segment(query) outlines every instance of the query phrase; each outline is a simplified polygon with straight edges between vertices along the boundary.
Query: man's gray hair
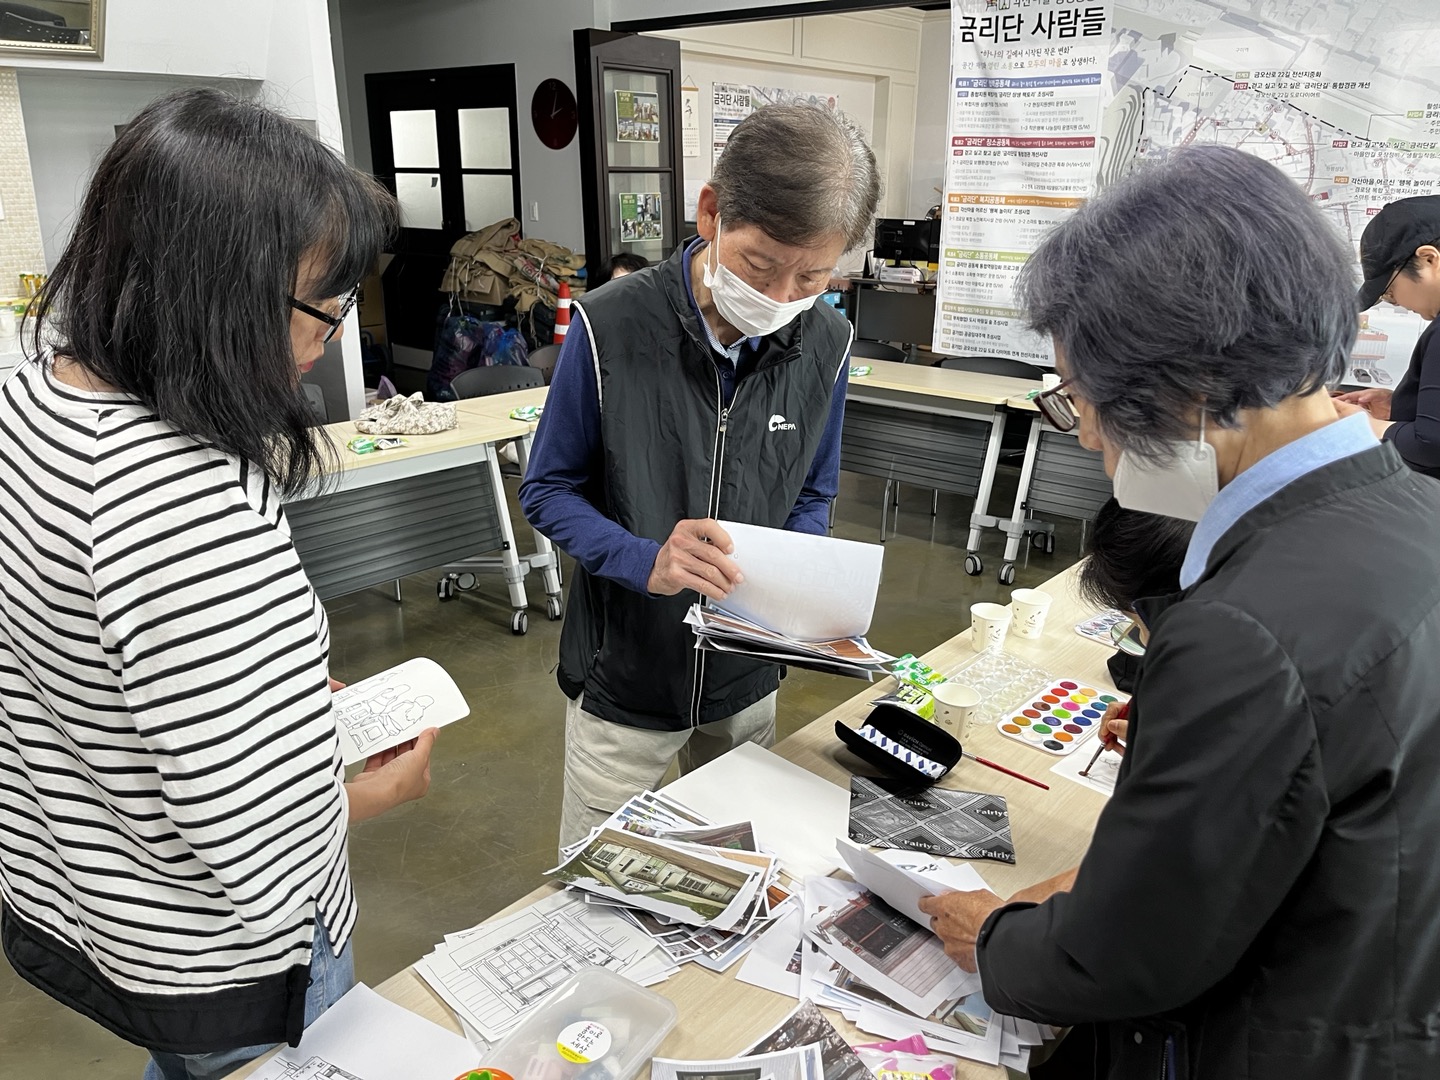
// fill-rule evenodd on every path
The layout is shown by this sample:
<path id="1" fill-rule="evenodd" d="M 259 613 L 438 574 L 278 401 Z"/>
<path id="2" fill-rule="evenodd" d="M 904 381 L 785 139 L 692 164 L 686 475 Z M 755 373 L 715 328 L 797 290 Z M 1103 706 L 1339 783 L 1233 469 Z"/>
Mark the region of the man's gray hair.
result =
<path id="1" fill-rule="evenodd" d="M 844 237 L 847 251 L 867 239 L 880 194 L 880 182 L 875 157 L 858 127 L 842 114 L 816 106 L 774 106 L 761 108 L 743 120 L 731 134 L 708 182 L 716 192 L 722 224 L 751 224 L 781 243 L 807 247 L 836 234 Z"/>
<path id="2" fill-rule="evenodd" d="M 1342 377 L 1357 333 L 1354 256 L 1335 229 L 1292 179 L 1257 156 L 1213 145 L 1177 150 L 1089 202 L 1045 237 L 1022 271 L 1017 292 L 1031 327 L 1052 337 L 1077 390 L 1111 443 L 1157 461 L 1168 457 L 1168 444 L 1196 437 L 1193 419 L 1201 406 L 1212 423 L 1233 427 L 1239 410 L 1273 407 L 1287 397 L 1317 391 Z"/>

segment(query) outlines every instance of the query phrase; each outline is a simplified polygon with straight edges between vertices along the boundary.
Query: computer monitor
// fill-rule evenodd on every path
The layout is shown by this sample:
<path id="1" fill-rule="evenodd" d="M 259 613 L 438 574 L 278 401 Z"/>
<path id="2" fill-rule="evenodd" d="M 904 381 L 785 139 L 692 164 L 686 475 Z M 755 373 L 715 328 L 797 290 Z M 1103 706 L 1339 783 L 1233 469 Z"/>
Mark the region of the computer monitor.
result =
<path id="1" fill-rule="evenodd" d="M 940 220 L 936 219 L 880 219 L 876 221 L 874 251 L 876 258 L 890 261 L 939 263 Z"/>

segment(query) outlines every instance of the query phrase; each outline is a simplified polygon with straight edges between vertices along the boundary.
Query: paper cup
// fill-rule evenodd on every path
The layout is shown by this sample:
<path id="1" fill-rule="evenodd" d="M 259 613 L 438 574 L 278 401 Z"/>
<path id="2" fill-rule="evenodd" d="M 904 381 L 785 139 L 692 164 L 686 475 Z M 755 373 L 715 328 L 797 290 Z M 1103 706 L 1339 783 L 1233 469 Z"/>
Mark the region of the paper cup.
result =
<path id="1" fill-rule="evenodd" d="M 963 743 L 969 735 L 969 731 L 981 698 L 979 692 L 968 686 L 953 682 L 941 682 L 929 688 L 934 701 L 934 722 Z"/>
<path id="2" fill-rule="evenodd" d="M 976 652 L 1000 652 L 1012 618 L 1011 609 L 1007 606 L 991 603 L 978 603 L 971 606 L 971 624 L 972 646 Z"/>
<path id="3" fill-rule="evenodd" d="M 1037 638 L 1041 636 L 1048 611 L 1053 601 L 1052 595 L 1039 590 L 1029 589 L 1015 589 L 1011 595 L 1014 618 L 1013 627 L 1018 636 L 1029 638 Z"/>

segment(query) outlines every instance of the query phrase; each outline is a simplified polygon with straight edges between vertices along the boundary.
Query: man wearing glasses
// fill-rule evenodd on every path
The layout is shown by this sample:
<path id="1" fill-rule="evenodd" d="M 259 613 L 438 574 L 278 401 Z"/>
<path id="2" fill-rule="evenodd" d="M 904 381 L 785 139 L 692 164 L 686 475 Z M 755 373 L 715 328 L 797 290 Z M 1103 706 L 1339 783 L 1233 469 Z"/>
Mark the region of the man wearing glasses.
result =
<path id="1" fill-rule="evenodd" d="M 1336 407 L 1345 415 L 1362 411 L 1368 413 L 1375 432 L 1384 441 L 1393 443 L 1412 470 L 1440 479 L 1440 342 L 1434 321 L 1440 307 L 1440 196 L 1420 196 L 1390 202 L 1367 226 L 1361 240 L 1361 264 L 1366 279 L 1356 298 L 1362 312 L 1383 301 L 1414 312 L 1430 324 L 1416 343 L 1407 372 L 1395 390 L 1369 389 L 1339 395 Z"/>

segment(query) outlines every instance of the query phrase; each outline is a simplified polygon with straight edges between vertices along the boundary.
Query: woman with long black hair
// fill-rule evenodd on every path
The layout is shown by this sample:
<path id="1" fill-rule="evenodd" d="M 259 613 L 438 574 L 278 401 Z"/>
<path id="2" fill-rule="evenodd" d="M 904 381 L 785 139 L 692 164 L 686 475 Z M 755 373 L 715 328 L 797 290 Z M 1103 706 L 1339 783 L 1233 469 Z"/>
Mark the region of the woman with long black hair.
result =
<path id="1" fill-rule="evenodd" d="M 354 981 L 348 943 L 357 912 L 347 865 L 346 824 L 425 794 L 433 731 L 344 783 L 328 680 L 326 619 L 290 541 L 280 498 L 319 486 L 329 445 L 314 441 L 298 380 L 340 328 L 351 297 L 395 223 L 390 196 L 285 117 L 209 90 L 187 90 L 157 101 L 135 118 L 100 161 L 67 246 L 36 303 L 30 357 L 0 388 L 0 879 L 5 953 L 20 975 L 45 992 L 151 1052 L 149 1080 L 196 1080 L 224 1074 L 278 1042 L 291 1041 Z"/>

